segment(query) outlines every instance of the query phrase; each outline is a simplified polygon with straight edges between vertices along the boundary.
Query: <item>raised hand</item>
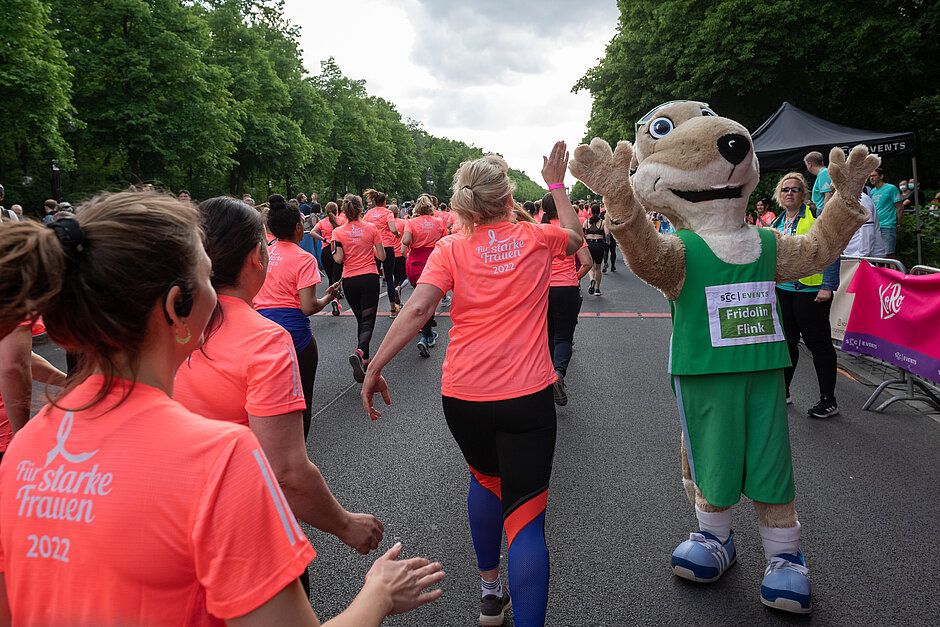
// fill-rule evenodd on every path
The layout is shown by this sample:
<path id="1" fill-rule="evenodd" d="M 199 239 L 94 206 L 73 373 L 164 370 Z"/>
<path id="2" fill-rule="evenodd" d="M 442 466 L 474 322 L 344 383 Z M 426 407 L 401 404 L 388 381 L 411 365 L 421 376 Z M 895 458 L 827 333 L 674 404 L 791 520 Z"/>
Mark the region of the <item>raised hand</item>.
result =
<path id="1" fill-rule="evenodd" d="M 632 194 L 629 177 L 630 166 L 633 156 L 633 147 L 628 141 L 619 141 L 616 151 L 612 151 L 608 143 L 600 138 L 594 138 L 589 145 L 580 145 L 575 149 L 574 157 L 569 164 L 569 168 L 573 175 L 595 192 L 604 196 L 623 194 Z"/>
<path id="2" fill-rule="evenodd" d="M 866 145 L 857 145 L 851 150 L 847 159 L 841 148 L 833 147 L 830 152 L 830 164 L 828 168 L 828 173 L 837 192 L 844 199 L 853 205 L 857 203 L 864 185 L 871 173 L 880 165 L 881 159 L 876 155 L 869 154 Z"/>
<path id="3" fill-rule="evenodd" d="M 564 179 L 567 169 L 569 155 L 566 149 L 566 145 L 564 141 L 557 141 L 554 146 L 549 157 L 543 156 L 543 161 L 542 176 L 548 186 L 554 185 L 552 184 L 564 183 Z"/>

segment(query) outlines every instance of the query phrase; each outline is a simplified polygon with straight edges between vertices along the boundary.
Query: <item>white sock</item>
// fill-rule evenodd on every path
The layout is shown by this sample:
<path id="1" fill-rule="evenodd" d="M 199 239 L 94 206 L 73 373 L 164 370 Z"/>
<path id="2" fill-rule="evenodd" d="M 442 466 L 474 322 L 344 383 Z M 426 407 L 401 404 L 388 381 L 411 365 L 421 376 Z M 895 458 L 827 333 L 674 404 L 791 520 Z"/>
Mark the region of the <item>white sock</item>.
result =
<path id="1" fill-rule="evenodd" d="M 501 580 L 501 579 L 498 575 L 497 578 L 494 582 L 487 582 L 481 578 L 481 596 L 494 595 L 501 599 L 503 594 Z"/>
<path id="2" fill-rule="evenodd" d="M 777 555 L 784 553 L 794 555 L 798 554 L 801 525 L 798 521 L 795 527 L 785 528 L 774 528 L 759 526 L 759 530 L 762 540 L 766 559 L 768 560 Z"/>
<path id="3" fill-rule="evenodd" d="M 706 531 L 719 539 L 722 543 L 726 542 L 731 532 L 732 511 L 731 508 L 717 512 L 706 512 L 702 510 L 696 505 L 695 510 L 699 524 L 700 530 Z"/>

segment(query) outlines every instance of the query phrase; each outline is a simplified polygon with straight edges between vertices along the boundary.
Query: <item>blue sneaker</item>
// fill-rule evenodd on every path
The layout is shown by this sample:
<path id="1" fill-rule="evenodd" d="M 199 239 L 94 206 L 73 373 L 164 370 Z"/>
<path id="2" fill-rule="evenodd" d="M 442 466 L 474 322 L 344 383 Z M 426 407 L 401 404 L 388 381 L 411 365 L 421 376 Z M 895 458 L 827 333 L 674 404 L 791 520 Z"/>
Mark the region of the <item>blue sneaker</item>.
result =
<path id="1" fill-rule="evenodd" d="M 426 342 L 429 347 L 431 347 L 435 346 L 437 338 L 438 338 L 438 332 L 436 331 L 432 331 L 431 337 L 427 338 L 426 337 Z"/>
<path id="2" fill-rule="evenodd" d="M 430 355 L 429 347 L 427 338 L 421 336 L 418 341 L 417 344 L 418 351 L 420 356 L 427 359 Z"/>
<path id="3" fill-rule="evenodd" d="M 722 543 L 711 533 L 704 531 L 690 533 L 689 540 L 682 542 L 673 552 L 671 562 L 673 572 L 678 576 L 692 581 L 706 583 L 715 581 L 736 561 L 736 552 L 732 531 L 726 542 Z"/>
<path id="4" fill-rule="evenodd" d="M 761 587 L 761 602 L 765 605 L 781 610 L 801 614 L 807 614 L 811 612 L 811 587 L 803 552 L 799 549 L 797 555 L 781 554 L 771 558 L 766 567 Z"/>

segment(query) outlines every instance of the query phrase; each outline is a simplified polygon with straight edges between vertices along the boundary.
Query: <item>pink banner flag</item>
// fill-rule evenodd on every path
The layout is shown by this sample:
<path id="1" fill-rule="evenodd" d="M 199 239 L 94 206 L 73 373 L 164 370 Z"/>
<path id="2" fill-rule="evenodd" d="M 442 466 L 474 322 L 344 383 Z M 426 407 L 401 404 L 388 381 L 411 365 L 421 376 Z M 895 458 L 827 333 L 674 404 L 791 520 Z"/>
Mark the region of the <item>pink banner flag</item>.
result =
<path id="1" fill-rule="evenodd" d="M 940 274 L 917 276 L 906 275 L 896 270 L 873 267 L 866 261 L 862 261 L 848 289 L 855 297 L 846 328 L 842 351 L 869 354 L 932 381 L 940 382 Z"/>

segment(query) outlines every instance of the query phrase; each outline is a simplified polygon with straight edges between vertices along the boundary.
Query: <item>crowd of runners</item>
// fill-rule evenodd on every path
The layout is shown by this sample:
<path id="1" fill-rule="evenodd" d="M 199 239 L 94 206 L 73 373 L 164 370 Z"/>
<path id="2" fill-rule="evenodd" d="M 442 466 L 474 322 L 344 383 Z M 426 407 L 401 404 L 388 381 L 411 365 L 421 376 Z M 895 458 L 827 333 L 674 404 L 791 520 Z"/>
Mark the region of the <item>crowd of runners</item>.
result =
<path id="1" fill-rule="evenodd" d="M 152 190 L 105 193 L 45 225 L 30 221 L 4 223 L 0 229 L 0 350 L 4 359 L 0 435 L 0 593 L 15 624 L 279 624 L 293 620 L 318 625 L 309 600 L 308 566 L 316 555 L 296 521 L 305 521 L 365 555 L 379 546 L 385 529 L 375 515 L 347 511 L 336 499 L 306 449 L 319 355 L 309 316 L 323 310 L 339 316 L 345 303 L 357 320 L 348 358 L 368 416 L 379 419 L 373 396 L 390 397 L 382 372 L 395 354 L 413 341 L 420 356 L 428 357 L 438 341 L 434 313 L 444 301 L 453 324 L 443 366 L 442 390 L 444 417 L 470 468 L 469 518 L 481 579 L 480 624 L 499 625 L 511 604 L 516 625 L 542 625 L 547 607 L 549 565 L 543 527 L 556 430 L 555 406 L 568 403 L 565 383 L 581 299 L 580 279 L 590 273 L 592 294 L 599 294 L 602 273 L 615 270 L 616 257 L 598 205 L 573 208 L 563 184 L 568 156 L 564 142 L 557 142 L 542 169 L 550 194 L 524 207 L 515 202 L 506 162 L 494 155 L 463 163 L 455 175 L 450 208 L 425 194 L 404 210 L 375 189 L 328 203 L 313 220 L 306 220 L 296 203 L 274 194 L 262 205 L 223 196 L 193 204 Z M 422 558 L 399 560 L 399 543 L 375 561 L 356 600 L 329 624 L 370 625 L 438 598 L 442 566 Z M 31 351 L 31 335 L 43 331 L 69 354 L 68 376 Z M 30 378 L 64 387 L 51 403 L 29 420 Z M 371 347 L 382 286 L 394 321 L 373 357 Z M 510 545 L 506 562 L 513 600 L 499 573 L 503 530 Z M 307 233 L 322 243 L 319 261 L 300 246 Z M 10 371 L 26 381 L 18 391 L 6 384 Z"/>

